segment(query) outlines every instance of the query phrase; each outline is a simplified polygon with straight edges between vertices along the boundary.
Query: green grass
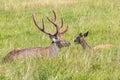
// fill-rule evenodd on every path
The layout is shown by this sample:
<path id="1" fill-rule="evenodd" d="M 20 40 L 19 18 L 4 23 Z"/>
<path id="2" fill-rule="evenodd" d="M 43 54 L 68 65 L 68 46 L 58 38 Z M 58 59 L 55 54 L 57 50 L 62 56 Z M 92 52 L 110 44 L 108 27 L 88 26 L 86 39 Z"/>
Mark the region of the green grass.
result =
<path id="1" fill-rule="evenodd" d="M 120 24 L 120 4 L 119 0 L 73 0 L 75 1 L 69 0 L 64 0 L 66 1 L 61 0 L 57 1 L 49 0 L 8 0 L 3 1 L 1 0 L 0 3 L 0 80 L 120 80 Z M 69 31 L 62 37 L 66 40 L 71 42 L 71 46 L 69 47 L 63 48 L 56 59 L 48 59 L 32 58 L 25 60 L 19 60 L 12 62 L 4 64 L 3 65 L 2 60 L 8 52 L 15 48 L 24 48 L 41 46 L 44 47 L 48 46 L 51 42 L 48 36 L 38 30 L 35 26 L 32 19 L 31 15 L 34 13 L 36 14 L 39 24 L 41 24 L 41 18 L 45 18 L 45 22 L 46 30 L 51 31 L 55 31 L 54 27 L 47 21 L 46 16 L 49 16 L 51 19 L 53 15 L 52 13 L 52 9 L 56 11 L 58 17 L 59 23 L 60 25 L 60 17 L 64 18 L 64 25 L 65 23 L 64 29 L 68 24 L 69 28 Z M 87 41 L 92 47 L 101 44 L 111 44 L 114 46 L 109 49 L 106 49 L 98 50 L 94 52 L 88 51 L 83 50 L 81 46 L 79 45 L 75 45 L 73 41 L 77 35 L 81 32 L 83 33 L 87 31 L 89 31 L 89 35 L 86 39 Z"/>

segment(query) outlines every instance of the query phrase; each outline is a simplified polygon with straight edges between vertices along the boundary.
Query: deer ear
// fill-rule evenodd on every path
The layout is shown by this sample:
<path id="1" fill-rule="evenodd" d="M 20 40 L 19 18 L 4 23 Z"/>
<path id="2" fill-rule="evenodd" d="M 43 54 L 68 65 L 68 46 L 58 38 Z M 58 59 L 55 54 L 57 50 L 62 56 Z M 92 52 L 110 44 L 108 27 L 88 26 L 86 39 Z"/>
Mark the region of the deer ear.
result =
<path id="1" fill-rule="evenodd" d="M 84 32 L 84 37 L 87 37 L 88 35 L 88 30 L 85 34 Z"/>

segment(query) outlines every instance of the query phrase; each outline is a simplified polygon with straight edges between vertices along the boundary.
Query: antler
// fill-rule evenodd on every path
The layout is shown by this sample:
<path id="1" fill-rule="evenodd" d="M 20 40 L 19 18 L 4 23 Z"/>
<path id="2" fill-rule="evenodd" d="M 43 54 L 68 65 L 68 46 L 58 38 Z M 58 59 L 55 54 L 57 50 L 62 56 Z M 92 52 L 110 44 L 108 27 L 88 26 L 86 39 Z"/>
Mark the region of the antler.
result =
<path id="1" fill-rule="evenodd" d="M 68 27 L 67 25 L 67 27 L 62 33 L 61 31 L 63 27 L 64 23 L 63 19 L 61 19 L 61 24 L 60 28 L 57 24 L 57 19 L 56 21 L 57 17 L 55 11 L 53 9 L 54 19 L 53 21 L 51 20 L 47 17 L 48 21 L 52 23 L 56 28 L 56 33 L 54 34 L 48 33 L 50 32 L 45 31 L 44 26 L 44 19 L 42 19 L 42 23 L 43 27 L 42 29 L 41 26 L 37 23 L 36 19 L 35 14 L 32 15 L 34 23 L 40 31 L 41 31 L 47 34 L 48 35 L 56 35 L 54 36 L 64 34 L 66 31 L 67 33 Z"/>
<path id="2" fill-rule="evenodd" d="M 57 30 L 55 34 L 54 35 L 60 34 L 59 35 L 66 33 L 64 32 L 67 32 L 68 28 L 68 25 L 67 27 L 62 33 L 61 30 L 63 28 L 64 22 L 62 18 L 61 20 L 61 24 L 60 28 L 57 24 L 57 20 L 55 19 L 57 19 L 55 11 L 53 9 L 54 19 L 53 21 L 51 20 L 47 17 L 48 21 L 52 23 L 56 28 Z"/>
<path id="3" fill-rule="evenodd" d="M 64 22 L 62 17 L 61 22 L 62 23 L 60 29 L 60 34 L 63 34 L 67 32 L 68 30 L 68 25 L 67 27 L 62 33 L 61 30 L 63 28 Z"/>
<path id="4" fill-rule="evenodd" d="M 44 19 L 42 19 L 42 23 L 43 27 L 42 29 L 41 26 L 37 23 L 36 19 L 35 14 L 32 15 L 34 23 L 40 31 L 41 31 L 47 34 L 48 35 L 52 35 L 52 34 L 46 31 L 45 32 L 44 25 Z"/>

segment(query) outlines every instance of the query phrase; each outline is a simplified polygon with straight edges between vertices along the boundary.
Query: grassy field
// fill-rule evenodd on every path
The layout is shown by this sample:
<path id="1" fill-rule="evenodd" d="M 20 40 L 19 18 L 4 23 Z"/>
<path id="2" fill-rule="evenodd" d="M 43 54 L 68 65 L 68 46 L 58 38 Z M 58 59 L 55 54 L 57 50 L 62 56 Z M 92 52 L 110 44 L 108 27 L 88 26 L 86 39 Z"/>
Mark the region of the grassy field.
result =
<path id="1" fill-rule="evenodd" d="M 56 0 L 58 1 L 50 0 L 1 0 L 0 3 L 0 80 L 120 80 L 120 1 L 118 0 Z M 47 21 L 46 16 L 50 16 L 51 19 L 53 17 L 52 10 L 55 10 L 57 14 L 60 24 L 60 17 L 64 18 L 64 25 L 65 23 L 64 29 L 68 24 L 69 28 L 69 29 L 67 33 L 63 36 L 64 39 L 72 43 L 70 47 L 63 48 L 56 59 L 50 59 L 46 58 L 42 59 L 38 58 L 32 58 L 25 60 L 19 60 L 12 62 L 4 64 L 3 65 L 2 60 L 8 52 L 15 48 L 24 48 L 41 46 L 44 47 L 49 46 L 51 42 L 48 36 L 38 30 L 35 26 L 32 19 L 32 14 L 35 13 L 37 17 L 39 24 L 41 24 L 41 18 L 45 18 L 45 27 L 46 25 L 48 31 L 55 31 L 55 28 Z M 93 47 L 100 44 L 112 44 L 113 46 L 112 48 L 106 49 L 97 50 L 93 52 L 89 51 L 86 51 L 82 49 L 81 45 L 75 45 L 73 41 L 77 35 L 81 32 L 83 33 L 87 31 L 89 31 L 89 35 L 86 39 L 89 44 Z"/>

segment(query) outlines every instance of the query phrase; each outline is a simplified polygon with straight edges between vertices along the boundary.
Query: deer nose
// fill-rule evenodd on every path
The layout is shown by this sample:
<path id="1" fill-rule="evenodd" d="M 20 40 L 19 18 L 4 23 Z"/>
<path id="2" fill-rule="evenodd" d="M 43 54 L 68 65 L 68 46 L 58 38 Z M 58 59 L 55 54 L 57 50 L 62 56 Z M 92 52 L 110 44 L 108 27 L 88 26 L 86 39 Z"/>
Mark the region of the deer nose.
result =
<path id="1" fill-rule="evenodd" d="M 72 43 L 69 42 L 65 43 L 65 47 L 72 45 L 70 44 Z"/>
<path id="2" fill-rule="evenodd" d="M 75 44 L 79 44 L 79 43 L 75 38 L 74 42 Z"/>

